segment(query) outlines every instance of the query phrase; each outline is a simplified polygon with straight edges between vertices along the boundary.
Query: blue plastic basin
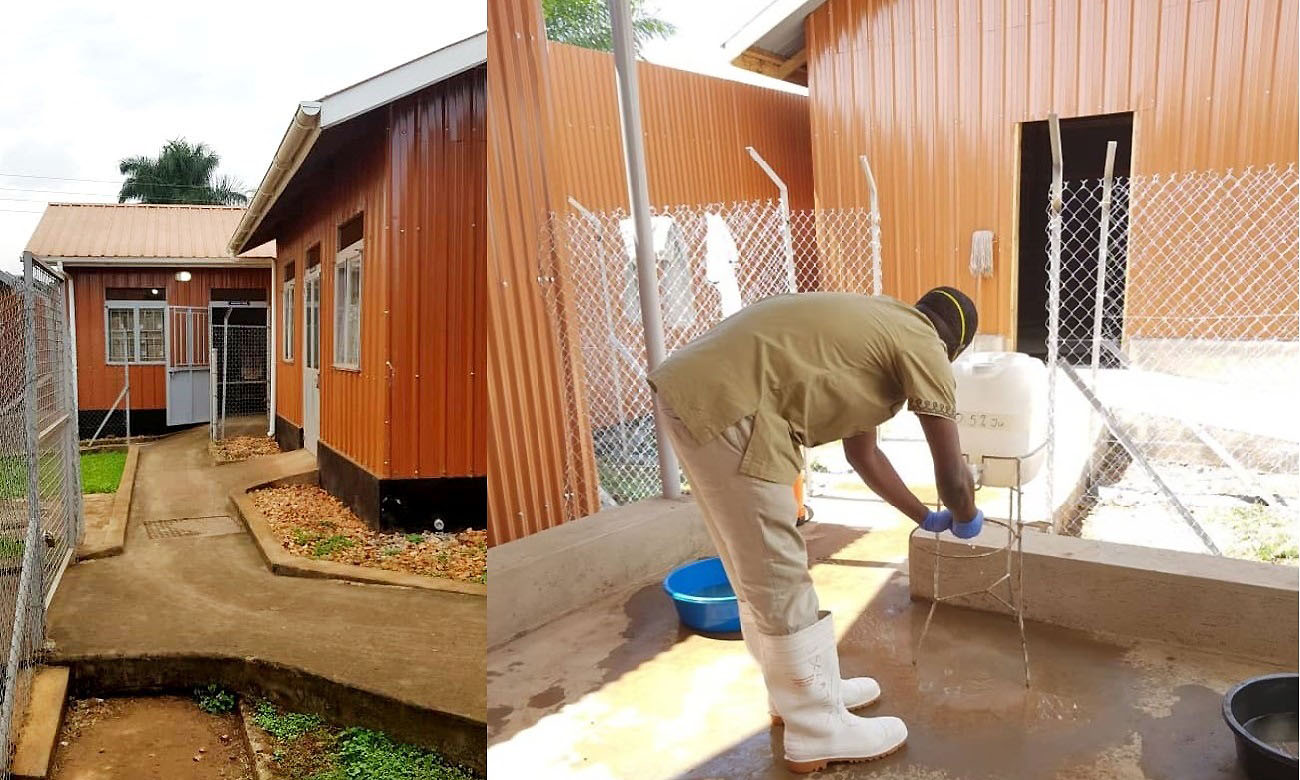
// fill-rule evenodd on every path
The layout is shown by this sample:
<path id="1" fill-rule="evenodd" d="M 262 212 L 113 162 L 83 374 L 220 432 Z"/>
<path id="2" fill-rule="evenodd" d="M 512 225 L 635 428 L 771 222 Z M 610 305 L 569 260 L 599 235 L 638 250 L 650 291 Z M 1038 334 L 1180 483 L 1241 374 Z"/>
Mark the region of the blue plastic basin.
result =
<path id="1" fill-rule="evenodd" d="M 663 583 L 664 590 L 672 600 L 682 623 L 697 631 L 708 633 L 728 633 L 741 631 L 737 599 L 728 581 L 720 559 L 715 556 L 683 565 L 669 573 Z"/>

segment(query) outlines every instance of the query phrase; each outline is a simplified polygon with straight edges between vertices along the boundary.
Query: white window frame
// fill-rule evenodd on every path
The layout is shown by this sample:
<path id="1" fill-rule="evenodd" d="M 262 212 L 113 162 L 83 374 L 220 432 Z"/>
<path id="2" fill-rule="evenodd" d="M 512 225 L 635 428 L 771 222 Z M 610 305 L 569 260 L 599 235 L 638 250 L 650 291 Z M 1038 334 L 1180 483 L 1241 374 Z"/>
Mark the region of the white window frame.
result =
<path id="1" fill-rule="evenodd" d="M 333 275 L 333 368 L 360 372 L 361 344 L 362 304 L 364 287 L 363 240 L 359 240 L 336 253 Z M 356 286 L 355 295 L 350 287 L 353 274 L 349 272 L 355 268 Z M 355 317 L 351 311 L 355 297 Z M 353 348 L 355 354 L 349 355 L 349 347 Z"/>
<path id="2" fill-rule="evenodd" d="M 105 361 L 107 365 L 166 365 L 169 343 L 167 305 L 165 301 L 106 300 L 104 306 Z M 162 334 L 163 342 L 161 359 L 152 360 L 141 360 L 141 310 L 162 310 Z M 125 360 L 113 359 L 111 355 L 111 311 L 115 310 L 131 310 L 132 326 L 132 357 Z"/>
<path id="3" fill-rule="evenodd" d="M 281 335 L 282 347 L 282 360 L 287 363 L 293 363 L 296 333 L 295 324 L 295 305 L 296 279 L 291 278 L 283 281 L 281 306 L 282 312 L 282 331 Z"/>

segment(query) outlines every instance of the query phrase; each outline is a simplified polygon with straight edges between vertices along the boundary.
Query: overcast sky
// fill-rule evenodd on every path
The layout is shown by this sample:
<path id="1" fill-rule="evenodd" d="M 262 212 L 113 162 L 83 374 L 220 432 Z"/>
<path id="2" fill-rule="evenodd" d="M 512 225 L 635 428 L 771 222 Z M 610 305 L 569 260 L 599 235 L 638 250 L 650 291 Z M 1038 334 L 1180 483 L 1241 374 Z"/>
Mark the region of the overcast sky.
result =
<path id="1" fill-rule="evenodd" d="M 249 190 L 257 186 L 299 100 L 314 99 L 486 28 L 486 0 L 436 0 L 422 3 L 370 0 L 364 4 L 317 2 L 308 5 L 262 0 L 231 0 L 217 4 L 146 0 L 122 3 L 49 1 L 6 4 L 6 44 L 0 51 L 0 181 L 0 268 L 13 270 L 46 202 L 115 202 L 121 157 L 156 153 L 165 140 L 180 136 L 210 144 L 222 157 L 221 172 L 239 178 Z M 651 44 L 646 59 L 695 70 L 747 77 L 721 61 L 720 43 L 766 0 L 648 0 L 680 32 L 671 42 Z"/>

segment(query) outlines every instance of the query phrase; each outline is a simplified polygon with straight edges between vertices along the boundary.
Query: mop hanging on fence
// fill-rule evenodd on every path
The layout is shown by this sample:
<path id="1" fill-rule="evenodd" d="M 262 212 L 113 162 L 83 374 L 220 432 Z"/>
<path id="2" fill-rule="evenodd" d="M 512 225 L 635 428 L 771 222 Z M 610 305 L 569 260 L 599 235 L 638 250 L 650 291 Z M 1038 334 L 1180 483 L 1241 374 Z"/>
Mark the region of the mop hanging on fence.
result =
<path id="1" fill-rule="evenodd" d="M 972 276 L 977 279 L 991 277 L 993 272 L 993 231 L 979 230 L 972 234 L 969 266 Z"/>

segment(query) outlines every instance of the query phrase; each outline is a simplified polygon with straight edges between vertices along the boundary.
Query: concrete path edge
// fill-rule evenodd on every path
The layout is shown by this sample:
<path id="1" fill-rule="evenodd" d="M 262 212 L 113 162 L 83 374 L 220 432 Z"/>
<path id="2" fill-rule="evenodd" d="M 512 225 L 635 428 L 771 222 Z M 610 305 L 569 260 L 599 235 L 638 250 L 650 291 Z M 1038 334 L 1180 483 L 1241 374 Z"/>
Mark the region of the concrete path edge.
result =
<path id="1" fill-rule="evenodd" d="M 123 552 L 139 457 L 139 445 L 128 445 L 126 460 L 118 487 L 115 493 L 106 536 L 103 541 L 90 545 L 84 543 L 77 549 L 77 560 L 91 560 L 119 555 Z"/>
<path id="2" fill-rule="evenodd" d="M 9 767 L 13 780 L 43 780 L 48 776 L 65 712 L 70 670 L 62 666 L 42 666 L 35 670 L 25 715 L 22 719 L 14 753 Z"/>
<path id="3" fill-rule="evenodd" d="M 486 723 L 437 711 L 310 673 L 301 669 L 260 658 L 213 655 L 180 654 L 127 657 L 107 654 L 59 657 L 57 662 L 70 668 L 74 694 L 95 696 L 176 693 L 188 696 L 196 686 L 216 683 L 247 698 L 264 698 L 287 710 L 314 714 L 336 725 L 365 727 L 385 732 L 396 739 L 436 750 L 445 757 L 481 773 L 486 773 Z"/>
<path id="4" fill-rule="evenodd" d="M 275 480 L 255 480 L 237 487 L 228 494 L 238 516 L 249 532 L 269 570 L 278 575 L 343 580 L 362 583 L 414 588 L 462 594 L 486 598 L 488 590 L 487 584 L 461 582 L 403 572 L 397 572 L 330 561 L 315 561 L 296 556 L 283 549 L 262 512 L 256 508 L 248 493 L 259 488 L 288 484 L 315 484 L 317 472 L 313 470 L 289 475 Z"/>

